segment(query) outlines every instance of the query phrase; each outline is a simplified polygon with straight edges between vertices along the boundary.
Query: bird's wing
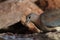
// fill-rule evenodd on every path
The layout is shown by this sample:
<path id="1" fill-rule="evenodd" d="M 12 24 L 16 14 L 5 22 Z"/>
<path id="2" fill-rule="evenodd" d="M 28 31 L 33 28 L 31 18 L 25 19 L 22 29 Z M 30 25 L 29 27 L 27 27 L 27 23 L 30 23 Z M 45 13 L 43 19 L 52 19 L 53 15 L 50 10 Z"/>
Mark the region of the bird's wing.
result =
<path id="1" fill-rule="evenodd" d="M 44 25 L 49 26 L 60 26 L 60 10 L 55 10 L 53 11 L 47 12 L 42 14 L 40 17 L 41 20 Z"/>

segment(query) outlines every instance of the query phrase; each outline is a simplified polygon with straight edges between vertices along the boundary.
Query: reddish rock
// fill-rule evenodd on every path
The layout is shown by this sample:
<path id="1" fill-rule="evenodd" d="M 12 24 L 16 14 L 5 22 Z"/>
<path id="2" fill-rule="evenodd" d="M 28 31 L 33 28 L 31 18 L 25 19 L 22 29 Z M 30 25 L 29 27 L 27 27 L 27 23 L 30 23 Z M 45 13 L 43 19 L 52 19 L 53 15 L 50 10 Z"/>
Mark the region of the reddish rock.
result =
<path id="1" fill-rule="evenodd" d="M 60 8 L 60 0 L 38 0 L 37 3 L 41 8 L 45 10 L 46 9 L 56 9 Z"/>
<path id="2" fill-rule="evenodd" d="M 23 25 L 25 24 L 28 25 L 24 22 L 26 21 L 26 16 L 31 13 L 34 13 L 39 15 L 44 12 L 32 2 L 28 0 L 15 0 L 17 1 L 12 0 L 8 1 L 10 0 L 2 2 L 0 4 L 0 29 L 3 28 L 4 29 L 9 27 L 7 26 L 13 25 L 13 24 L 18 22 L 21 21 Z M 37 30 L 34 25 L 33 27 L 32 25 L 33 24 L 29 25 L 28 26 L 30 30 L 32 29 L 36 29 Z M 30 27 L 31 27 L 31 28 L 30 29 Z"/>
<path id="3" fill-rule="evenodd" d="M 30 0 L 28 1 L 34 2 L 38 1 L 36 0 Z"/>

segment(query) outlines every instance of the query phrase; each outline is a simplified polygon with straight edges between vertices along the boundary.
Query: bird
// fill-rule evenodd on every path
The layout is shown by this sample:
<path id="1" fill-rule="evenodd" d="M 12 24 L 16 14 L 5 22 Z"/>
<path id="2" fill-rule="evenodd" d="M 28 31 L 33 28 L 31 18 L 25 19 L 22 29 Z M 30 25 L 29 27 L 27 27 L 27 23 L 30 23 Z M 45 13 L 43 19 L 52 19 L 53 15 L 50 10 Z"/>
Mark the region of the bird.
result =
<path id="1" fill-rule="evenodd" d="M 60 31 L 60 9 L 51 9 L 53 10 L 48 10 L 43 13 L 40 15 L 39 15 L 32 13 L 26 16 L 26 21 L 27 23 L 30 22 L 34 23 L 36 27 L 44 32 L 51 32 L 56 31 Z"/>

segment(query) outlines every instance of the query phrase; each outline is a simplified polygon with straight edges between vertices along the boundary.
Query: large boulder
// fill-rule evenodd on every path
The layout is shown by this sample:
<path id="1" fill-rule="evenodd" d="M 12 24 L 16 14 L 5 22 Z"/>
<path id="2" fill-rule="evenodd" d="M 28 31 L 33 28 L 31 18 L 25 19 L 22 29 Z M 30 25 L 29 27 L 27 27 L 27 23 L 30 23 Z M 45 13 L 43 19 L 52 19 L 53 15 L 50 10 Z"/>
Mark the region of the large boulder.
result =
<path id="1" fill-rule="evenodd" d="M 9 26 L 20 21 L 21 21 L 23 25 L 25 24 L 28 25 L 24 22 L 26 21 L 26 16 L 31 13 L 33 12 L 34 13 L 39 15 L 44 12 L 32 2 L 29 0 L 7 0 L 9 1 L 5 0 L 7 1 L 0 2 L 0 29 L 3 29 L 1 28 L 5 29 L 9 28 L 7 27 Z M 30 31 L 31 29 L 35 29 L 35 26 L 32 26 L 32 24 L 30 25 L 26 26 L 30 28 Z M 29 22 L 29 24 L 30 24 L 30 23 Z"/>

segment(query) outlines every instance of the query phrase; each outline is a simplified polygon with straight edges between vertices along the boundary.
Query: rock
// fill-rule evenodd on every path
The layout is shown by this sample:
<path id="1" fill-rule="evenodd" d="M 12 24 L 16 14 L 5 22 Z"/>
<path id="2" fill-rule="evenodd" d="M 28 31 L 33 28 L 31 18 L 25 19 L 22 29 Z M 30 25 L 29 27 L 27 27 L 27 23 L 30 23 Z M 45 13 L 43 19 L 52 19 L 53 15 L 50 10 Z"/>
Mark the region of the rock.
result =
<path id="1" fill-rule="evenodd" d="M 46 34 L 48 37 L 54 40 L 60 40 L 60 33 L 58 32 L 50 32 Z"/>
<path id="2" fill-rule="evenodd" d="M 4 33 L 7 35 L 4 35 L 2 36 L 1 34 L 0 38 L 7 40 L 9 39 L 10 40 L 60 40 L 60 33 L 56 32 L 50 32 L 45 34 L 43 33 L 44 34 L 40 33 L 28 34 L 19 34 L 15 35 L 14 34 L 12 35 L 8 35 L 9 34 Z"/>
<path id="3" fill-rule="evenodd" d="M 26 17 L 28 14 L 32 13 L 32 12 L 39 15 L 44 12 L 32 2 L 30 2 L 29 0 L 16 0 L 14 1 L 14 0 L 10 0 L 10 1 L 8 0 L 8 1 L 5 1 L 0 3 L 0 29 L 4 28 L 3 29 L 7 29 L 8 28 L 8 26 L 12 25 L 18 22 L 21 21 L 23 25 L 25 24 L 28 25 L 25 23 Z M 32 28 L 33 26 L 32 25 L 26 26 L 30 28 L 31 27 Z M 30 30 L 32 30 L 30 29 Z M 32 26 L 32 27 L 31 26 Z M 35 27 L 35 26 L 34 26 Z M 35 28 L 34 28 L 35 29 Z"/>
<path id="4" fill-rule="evenodd" d="M 36 0 L 30 0 L 28 1 L 34 2 L 38 1 Z"/>
<path id="5" fill-rule="evenodd" d="M 18 1 L 16 0 L 0 0 L 0 2 L 9 1 L 9 2 L 12 1 Z M 29 0 L 27 1 L 35 2 L 38 0 Z"/>
<path id="6" fill-rule="evenodd" d="M 52 9 L 56 9 L 60 8 L 60 0 L 38 0 L 37 3 L 37 5 L 40 5 L 38 6 L 44 10 L 48 9 L 48 10 Z"/>

